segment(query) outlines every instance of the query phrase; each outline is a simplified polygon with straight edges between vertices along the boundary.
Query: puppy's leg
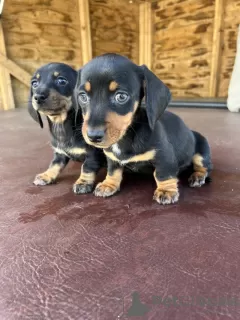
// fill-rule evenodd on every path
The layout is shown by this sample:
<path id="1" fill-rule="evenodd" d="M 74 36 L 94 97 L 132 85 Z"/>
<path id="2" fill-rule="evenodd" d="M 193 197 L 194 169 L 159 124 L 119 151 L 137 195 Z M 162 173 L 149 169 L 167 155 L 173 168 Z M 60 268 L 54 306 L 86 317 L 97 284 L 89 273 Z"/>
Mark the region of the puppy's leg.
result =
<path id="1" fill-rule="evenodd" d="M 210 148 L 206 138 L 197 132 L 193 132 L 195 137 L 196 143 L 195 153 L 192 160 L 194 172 L 192 174 L 189 179 L 189 183 L 190 187 L 201 187 L 207 180 L 207 179 L 211 180 L 209 176 L 212 169 L 212 164 L 211 159 Z"/>
<path id="2" fill-rule="evenodd" d="M 115 162 L 108 158 L 107 160 L 108 164 L 108 168 L 107 175 L 104 181 L 98 184 L 96 187 L 94 192 L 95 196 L 102 197 L 108 197 L 113 195 L 120 190 L 120 186 L 122 179 L 123 171 L 123 167 L 122 167 L 116 162 Z"/>
<path id="3" fill-rule="evenodd" d="M 56 153 L 54 153 L 54 157 L 48 169 L 44 172 L 37 175 L 33 183 L 36 185 L 41 185 L 41 186 L 50 184 L 54 182 L 60 173 L 65 167 L 68 163 L 69 162 L 69 158 L 66 156 L 62 154 Z"/>
<path id="4" fill-rule="evenodd" d="M 159 204 L 163 204 L 163 205 L 177 202 L 179 198 L 178 183 L 178 179 L 175 177 L 170 177 L 166 178 L 163 180 L 158 178 L 158 172 L 156 171 L 155 170 L 154 175 L 157 186 L 157 188 L 154 193 L 153 199 L 157 201 Z"/>
<path id="5" fill-rule="evenodd" d="M 96 177 L 96 175 L 99 170 L 101 166 L 101 161 L 102 159 L 100 155 L 99 150 L 95 149 L 91 150 L 89 150 L 86 156 L 84 163 L 82 164 L 80 177 L 78 179 L 73 186 L 73 189 L 74 193 L 79 194 L 84 194 L 92 192 L 94 185 Z"/>
<path id="6" fill-rule="evenodd" d="M 155 167 L 154 176 L 157 186 L 157 187 L 154 193 L 153 199 L 157 201 L 160 204 L 171 204 L 177 202 L 179 198 L 178 181 L 177 177 L 178 171 L 177 161 L 174 161 L 175 157 L 173 151 L 169 150 L 165 152 L 159 152 L 156 156 L 154 165 Z"/>

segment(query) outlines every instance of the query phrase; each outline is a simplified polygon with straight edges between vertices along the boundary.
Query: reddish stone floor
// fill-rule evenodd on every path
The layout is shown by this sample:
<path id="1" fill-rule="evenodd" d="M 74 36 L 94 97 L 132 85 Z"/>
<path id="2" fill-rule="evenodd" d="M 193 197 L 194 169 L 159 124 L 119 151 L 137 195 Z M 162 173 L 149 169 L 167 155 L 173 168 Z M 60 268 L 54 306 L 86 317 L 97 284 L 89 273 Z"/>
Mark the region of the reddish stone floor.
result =
<path id="1" fill-rule="evenodd" d="M 212 176 L 214 182 L 199 189 L 192 189 L 182 182 L 180 186 L 180 200 L 178 204 L 163 207 L 152 201 L 154 182 L 152 178 L 133 177 L 125 176 L 120 194 L 108 199 L 95 198 L 92 194 L 75 196 L 72 191 L 72 185 L 80 173 L 80 165 L 71 163 L 54 186 L 38 187 L 31 184 L 35 174 L 46 169 L 51 159 L 51 151 L 47 129 L 42 131 L 28 115 L 26 109 L 0 113 L 0 301 L 0 320 L 7 320 L 111 320 L 115 319 L 180 320 L 240 320 L 240 115 L 223 110 L 174 109 L 192 129 L 198 130 L 208 137 L 212 150 L 214 169 Z M 126 316 L 130 307 L 129 316 L 139 311 L 142 316 L 136 317 Z M 145 306 L 139 307 L 139 299 Z"/>

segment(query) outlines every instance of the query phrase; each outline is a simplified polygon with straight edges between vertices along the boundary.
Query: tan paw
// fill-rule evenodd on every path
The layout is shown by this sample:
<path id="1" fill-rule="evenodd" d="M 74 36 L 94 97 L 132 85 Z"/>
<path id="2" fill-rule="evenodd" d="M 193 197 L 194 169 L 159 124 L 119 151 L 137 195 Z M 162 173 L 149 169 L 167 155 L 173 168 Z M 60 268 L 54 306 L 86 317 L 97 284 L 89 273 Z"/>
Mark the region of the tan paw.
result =
<path id="1" fill-rule="evenodd" d="M 120 188 L 118 186 L 112 185 L 106 182 L 102 182 L 97 185 L 94 192 L 94 195 L 100 197 L 108 197 L 113 195 L 118 192 Z"/>
<path id="2" fill-rule="evenodd" d="M 194 172 L 190 177 L 188 180 L 190 188 L 191 187 L 200 187 L 205 184 L 205 179 L 206 181 L 207 174 L 206 174 L 199 172 Z"/>
<path id="3" fill-rule="evenodd" d="M 170 191 L 158 189 L 156 189 L 154 194 L 153 199 L 158 202 L 158 203 L 163 205 L 176 203 L 177 202 L 179 198 L 179 194 L 178 190 L 174 191 Z"/>
<path id="4" fill-rule="evenodd" d="M 42 174 L 38 174 L 35 178 L 33 182 L 33 184 L 40 186 L 42 186 L 50 184 L 55 182 L 55 178 L 50 176 L 48 173 L 40 173 Z"/>

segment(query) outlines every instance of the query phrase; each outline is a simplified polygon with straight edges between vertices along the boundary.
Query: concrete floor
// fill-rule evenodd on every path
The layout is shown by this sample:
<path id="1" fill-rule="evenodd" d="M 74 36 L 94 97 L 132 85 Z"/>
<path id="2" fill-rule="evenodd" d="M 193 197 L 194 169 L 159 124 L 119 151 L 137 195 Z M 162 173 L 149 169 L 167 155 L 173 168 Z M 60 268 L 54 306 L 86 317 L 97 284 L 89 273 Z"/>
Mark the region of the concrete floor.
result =
<path id="1" fill-rule="evenodd" d="M 107 199 L 96 198 L 92 194 L 75 196 L 71 189 L 80 172 L 80 165 L 71 163 L 54 186 L 38 187 L 31 185 L 35 175 L 46 169 L 51 159 L 51 151 L 47 129 L 41 130 L 28 115 L 26 109 L 0 113 L 0 301 L 0 320 L 63 320 L 67 319 L 100 320 L 124 319 L 171 320 L 236 320 L 240 318 L 240 115 L 221 110 L 178 109 L 174 111 L 180 115 L 192 129 L 198 130 L 208 137 L 212 150 L 214 168 L 212 183 L 199 189 L 191 189 L 183 182 L 180 187 L 180 200 L 178 204 L 163 207 L 152 201 L 154 182 L 152 178 L 136 177 L 135 181 L 129 176 L 125 177 L 121 192 L 114 197 Z M 140 310 L 140 317 L 126 316 L 130 307 L 129 316 Z M 145 306 L 139 306 L 139 299 Z"/>

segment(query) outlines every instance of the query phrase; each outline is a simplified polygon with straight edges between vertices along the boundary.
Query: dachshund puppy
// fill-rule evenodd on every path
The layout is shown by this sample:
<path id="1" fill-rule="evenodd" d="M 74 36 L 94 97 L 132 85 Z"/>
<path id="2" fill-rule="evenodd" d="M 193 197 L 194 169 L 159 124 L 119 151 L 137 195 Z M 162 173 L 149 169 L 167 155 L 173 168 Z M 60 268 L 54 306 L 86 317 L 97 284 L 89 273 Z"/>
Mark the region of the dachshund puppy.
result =
<path id="1" fill-rule="evenodd" d="M 165 84 L 161 81 L 145 66 L 138 66 L 126 58 L 116 54 L 105 54 L 94 59 L 85 65 L 79 73 L 76 90 L 78 105 L 82 108 L 84 122 L 82 128 L 84 138 L 88 144 L 102 149 L 107 157 L 108 167 L 107 175 L 104 181 L 98 184 L 95 190 L 95 196 L 108 197 L 116 193 L 120 188 L 124 166 L 130 168 L 134 171 L 140 171 L 147 166 L 151 167 L 157 186 L 153 198 L 160 204 L 169 204 L 177 202 L 179 198 L 178 181 L 178 175 L 182 170 L 192 168 L 189 183 L 191 187 L 199 187 L 203 185 L 208 177 L 212 167 L 211 163 L 210 150 L 207 140 L 200 134 L 190 130 L 178 116 L 165 110 L 171 100 L 171 93 Z"/>
<path id="2" fill-rule="evenodd" d="M 43 123 L 40 115 L 46 115 L 52 140 L 51 142 L 54 152 L 54 157 L 48 169 L 44 172 L 37 175 L 33 183 L 36 185 L 47 185 L 55 182 L 58 176 L 68 163 L 70 159 L 77 161 L 84 161 L 81 170 L 81 175 L 74 185 L 72 190 L 77 194 L 92 192 L 96 174 L 100 167 L 104 156 L 102 151 L 86 144 L 82 136 L 81 129 L 83 120 L 81 112 L 76 110 L 76 105 L 74 97 L 74 88 L 76 84 L 77 76 L 77 72 L 68 65 L 61 63 L 51 63 L 41 67 L 40 69 L 36 71 L 32 78 L 30 96 L 28 110 L 33 119 L 43 128 Z"/>

